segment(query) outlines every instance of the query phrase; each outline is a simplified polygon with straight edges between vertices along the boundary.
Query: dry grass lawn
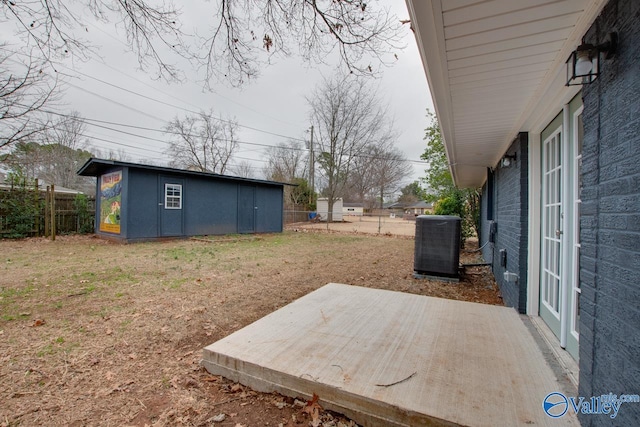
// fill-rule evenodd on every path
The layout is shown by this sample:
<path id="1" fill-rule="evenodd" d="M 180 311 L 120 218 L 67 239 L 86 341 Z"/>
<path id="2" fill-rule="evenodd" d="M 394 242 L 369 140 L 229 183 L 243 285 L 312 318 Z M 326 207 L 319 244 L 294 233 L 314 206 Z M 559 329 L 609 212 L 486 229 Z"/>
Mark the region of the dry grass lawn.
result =
<path id="1" fill-rule="evenodd" d="M 203 347 L 330 282 L 334 282 L 489 303 L 501 304 L 495 284 L 486 270 L 475 268 L 458 284 L 413 279 L 413 242 L 411 238 L 289 231 L 279 234 L 237 239 L 189 240 L 120 245 L 92 237 L 60 237 L 54 242 L 42 238 L 0 242 L 0 426 L 46 426 L 201 425 L 308 425 L 309 419 L 294 401 L 274 394 L 260 394 L 210 375 L 198 366 Z M 333 425 L 348 425 L 348 421 L 334 415 Z M 477 261 L 472 253 L 463 256 L 465 262 Z"/>

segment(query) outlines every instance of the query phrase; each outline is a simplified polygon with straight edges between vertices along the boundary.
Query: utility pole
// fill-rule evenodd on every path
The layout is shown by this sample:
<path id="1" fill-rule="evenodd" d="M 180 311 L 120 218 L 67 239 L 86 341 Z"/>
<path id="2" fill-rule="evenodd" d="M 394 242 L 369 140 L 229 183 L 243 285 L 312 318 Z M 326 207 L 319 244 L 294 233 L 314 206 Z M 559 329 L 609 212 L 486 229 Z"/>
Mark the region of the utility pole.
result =
<path id="1" fill-rule="evenodd" d="M 315 164 L 314 143 L 313 139 L 314 131 L 314 127 L 312 124 L 311 129 L 309 149 L 309 186 L 311 190 L 309 204 L 312 204 L 315 192 L 315 185 L 314 181 L 315 177 Z"/>

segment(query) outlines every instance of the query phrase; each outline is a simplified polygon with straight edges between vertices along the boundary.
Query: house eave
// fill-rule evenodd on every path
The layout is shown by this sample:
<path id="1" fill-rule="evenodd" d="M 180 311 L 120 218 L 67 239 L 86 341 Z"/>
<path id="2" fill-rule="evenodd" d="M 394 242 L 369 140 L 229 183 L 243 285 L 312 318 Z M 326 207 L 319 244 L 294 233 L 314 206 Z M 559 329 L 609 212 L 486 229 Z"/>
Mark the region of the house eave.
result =
<path id="1" fill-rule="evenodd" d="M 566 87 L 564 79 L 566 58 L 581 42 L 582 37 L 604 6 L 606 0 L 582 0 L 514 2 L 486 2 L 474 1 L 454 2 L 443 0 L 406 0 L 408 10 L 438 119 L 450 168 L 455 184 L 460 187 L 479 187 L 484 183 L 487 168 L 495 167 L 519 132 L 537 132 L 558 112 L 561 107 L 579 92 L 580 87 Z"/>

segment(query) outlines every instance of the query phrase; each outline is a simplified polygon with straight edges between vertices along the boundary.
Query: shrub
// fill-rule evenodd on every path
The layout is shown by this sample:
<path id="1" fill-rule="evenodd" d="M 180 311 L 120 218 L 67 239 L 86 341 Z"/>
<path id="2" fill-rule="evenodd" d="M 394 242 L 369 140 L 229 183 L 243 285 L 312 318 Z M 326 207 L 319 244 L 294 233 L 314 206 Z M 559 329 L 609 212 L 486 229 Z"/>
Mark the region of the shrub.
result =
<path id="1" fill-rule="evenodd" d="M 27 184 L 25 179 L 22 182 L 15 185 L 9 190 L 0 192 L 0 212 L 2 212 L 2 227 L 5 232 L 2 237 L 15 238 L 20 238 L 29 236 L 37 233 L 36 224 L 36 219 L 40 214 L 42 207 L 42 201 L 40 200 L 38 192 L 32 189 Z"/>
<path id="2" fill-rule="evenodd" d="M 78 225 L 77 226 L 77 232 L 84 234 L 93 233 L 94 229 L 93 218 L 94 220 L 94 215 L 90 207 L 90 203 L 89 199 L 86 195 L 82 194 L 76 194 L 73 204 L 76 212 Z"/>

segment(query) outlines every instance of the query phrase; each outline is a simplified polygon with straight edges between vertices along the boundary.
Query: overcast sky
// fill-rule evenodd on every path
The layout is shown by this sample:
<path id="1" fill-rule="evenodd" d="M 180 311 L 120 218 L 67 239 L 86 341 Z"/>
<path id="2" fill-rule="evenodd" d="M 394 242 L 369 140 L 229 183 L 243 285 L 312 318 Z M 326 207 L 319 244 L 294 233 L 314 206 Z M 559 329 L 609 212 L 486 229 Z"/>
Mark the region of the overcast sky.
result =
<path id="1" fill-rule="evenodd" d="M 86 135 L 94 146 L 105 152 L 123 150 L 132 162 L 166 164 L 170 160 L 164 153 L 167 148 L 167 138 L 161 131 L 168 121 L 177 116 L 183 117 L 190 112 L 213 109 L 216 114 L 236 119 L 241 126 L 239 136 L 241 144 L 233 163 L 246 160 L 252 163 L 254 177 L 261 178 L 264 165 L 264 145 L 275 145 L 289 138 L 308 139 L 310 126 L 308 105 L 305 99 L 321 79 L 334 71 L 334 65 L 308 66 L 295 57 L 276 60 L 274 64 L 264 69 L 258 78 L 239 89 L 222 84 L 213 87 L 214 92 L 206 91 L 198 81 L 197 72 L 186 65 L 179 64 L 185 71 L 185 83 L 167 83 L 137 69 L 137 62 L 134 54 L 128 53 L 112 24 L 93 24 L 89 27 L 97 37 L 94 42 L 100 45 L 101 59 L 94 59 L 87 62 L 69 61 L 57 70 L 65 75 L 67 86 L 62 103 L 57 110 L 64 113 L 77 110 L 84 118 L 101 120 L 108 123 L 87 126 Z M 428 124 L 425 114 L 427 108 L 434 110 L 414 37 L 408 25 L 404 25 L 406 49 L 398 54 L 399 59 L 394 66 L 385 69 L 382 77 L 373 81 L 383 102 L 388 103 L 390 113 L 400 134 L 396 145 L 412 163 L 414 180 L 424 175 L 425 165 L 418 159 L 424 148 L 424 129 Z M 189 22 L 211 13 L 213 6 L 210 2 L 186 2 L 181 2 L 185 20 Z M 380 4 L 388 4 L 401 20 L 409 18 L 404 0 L 380 0 Z M 140 129 L 121 126 L 115 124 L 136 126 Z"/>

